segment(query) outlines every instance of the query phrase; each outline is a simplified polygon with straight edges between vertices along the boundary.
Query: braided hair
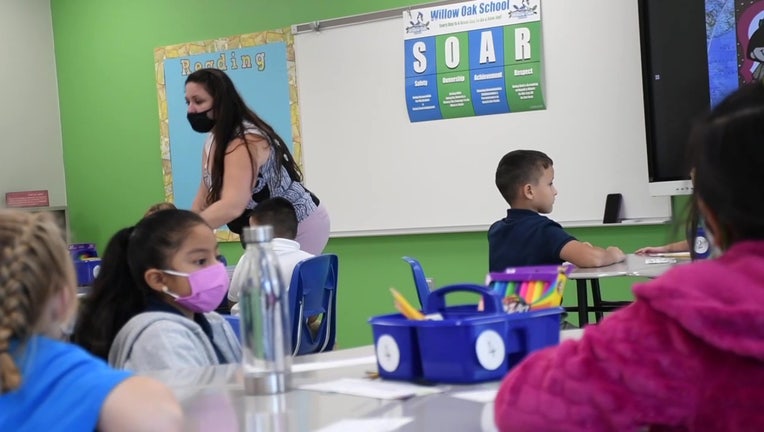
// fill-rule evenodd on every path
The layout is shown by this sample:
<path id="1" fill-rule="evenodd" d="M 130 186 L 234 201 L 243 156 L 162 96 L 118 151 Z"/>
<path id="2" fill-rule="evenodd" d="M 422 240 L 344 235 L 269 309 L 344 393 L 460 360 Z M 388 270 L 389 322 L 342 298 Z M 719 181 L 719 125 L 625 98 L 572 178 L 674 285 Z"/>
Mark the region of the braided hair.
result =
<path id="1" fill-rule="evenodd" d="M 76 298 L 76 280 L 73 265 L 62 232 L 50 214 L 46 213 L 30 213 L 3 209 L 0 213 L 0 395 L 18 388 L 22 382 L 21 372 L 9 350 L 12 339 L 23 345 L 34 333 L 47 331 L 44 327 L 51 324 L 50 317 L 44 316 L 50 300 L 62 290 L 70 290 L 70 298 Z M 77 303 L 72 301 L 71 308 L 75 308 Z M 75 310 L 69 310 L 69 316 L 73 314 Z"/>

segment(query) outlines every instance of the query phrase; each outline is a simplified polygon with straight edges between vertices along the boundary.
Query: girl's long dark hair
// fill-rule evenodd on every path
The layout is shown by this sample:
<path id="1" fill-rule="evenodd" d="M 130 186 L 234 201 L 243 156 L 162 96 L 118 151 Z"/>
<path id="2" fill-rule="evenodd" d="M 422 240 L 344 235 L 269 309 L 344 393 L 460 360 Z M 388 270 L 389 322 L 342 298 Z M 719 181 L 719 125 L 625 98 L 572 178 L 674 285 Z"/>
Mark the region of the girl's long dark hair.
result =
<path id="1" fill-rule="evenodd" d="M 757 81 L 743 86 L 728 96 L 694 127 L 689 141 L 692 158 L 694 188 L 688 223 L 688 240 L 690 245 L 699 224 L 700 201 L 717 217 L 720 232 L 713 232 L 717 244 L 724 249 L 739 241 L 751 239 L 764 239 L 764 202 L 761 191 L 764 187 L 764 93 L 764 83 Z"/>
<path id="2" fill-rule="evenodd" d="M 202 85 L 213 98 L 213 106 L 212 110 L 215 122 L 212 132 L 215 144 L 215 149 L 212 155 L 212 163 L 209 169 L 211 180 L 211 186 L 206 201 L 207 206 L 220 199 L 223 184 L 224 172 L 224 159 L 229 150 L 228 146 L 234 139 L 239 138 L 248 143 L 245 134 L 245 123 L 251 123 L 264 133 L 274 153 L 274 159 L 285 168 L 291 180 L 302 182 L 302 173 L 284 141 L 273 128 L 248 107 L 236 89 L 230 77 L 222 71 L 212 68 L 204 68 L 191 73 L 186 80 L 186 84 L 192 82 Z M 248 144 L 246 148 L 250 159 L 254 166 L 254 158 Z"/>
<path id="3" fill-rule="evenodd" d="M 111 238 L 103 254 L 100 271 L 93 283 L 92 290 L 85 298 L 72 337 L 73 341 L 97 356 L 106 359 L 114 339 L 121 328 L 134 316 L 145 311 L 148 297 L 158 294 L 149 287 L 144 278 L 145 271 L 152 268 L 167 269 L 174 252 L 180 247 L 193 226 L 206 223 L 197 214 L 184 210 L 161 210 L 142 219 L 136 226 L 122 229 Z"/>

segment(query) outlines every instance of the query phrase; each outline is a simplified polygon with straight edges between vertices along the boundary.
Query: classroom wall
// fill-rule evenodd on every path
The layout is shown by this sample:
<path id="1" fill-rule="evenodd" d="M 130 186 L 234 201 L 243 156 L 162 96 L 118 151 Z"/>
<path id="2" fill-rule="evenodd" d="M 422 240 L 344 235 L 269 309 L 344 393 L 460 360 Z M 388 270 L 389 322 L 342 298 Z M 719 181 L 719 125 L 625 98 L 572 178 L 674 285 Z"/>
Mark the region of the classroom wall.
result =
<path id="1" fill-rule="evenodd" d="M 50 6 L 48 0 L 0 0 L 0 62 L 0 92 L 2 99 L 0 121 L 2 157 L 0 157 L 0 207 L 5 207 L 5 193 L 15 191 L 48 190 L 50 206 L 63 206 L 67 204 L 56 76 Z"/>
<path id="2" fill-rule="evenodd" d="M 213 3 L 206 0 L 137 0 L 130 2 L 118 0 L 51 0 L 56 57 L 59 82 L 64 151 L 71 220 L 75 240 L 95 242 L 102 251 L 110 235 L 120 228 L 134 223 L 150 204 L 164 199 L 160 160 L 158 111 L 153 56 L 154 47 L 265 30 L 305 22 L 415 4 L 406 0 L 380 0 L 373 2 L 337 2 L 306 0 L 286 0 L 279 2 L 244 0 L 223 0 Z M 365 323 L 370 316 L 394 311 L 387 287 L 398 286 L 412 301 L 416 299 L 410 271 L 400 257 L 406 255 L 417 257 L 438 285 L 463 281 L 481 282 L 484 278 L 487 265 L 487 243 L 484 233 L 459 233 L 453 234 L 344 238 L 331 239 L 326 251 L 338 254 L 340 261 L 340 283 L 338 297 L 339 332 L 338 343 L 340 347 L 358 346 L 372 342 L 370 328 Z M 579 238 L 602 246 L 617 245 L 630 252 L 641 245 L 662 243 L 670 239 L 669 226 L 624 226 L 571 230 Z M 606 298 L 628 299 L 628 279 L 603 282 Z M 238 244 L 226 244 L 220 248 L 231 262 L 242 253 Z"/>

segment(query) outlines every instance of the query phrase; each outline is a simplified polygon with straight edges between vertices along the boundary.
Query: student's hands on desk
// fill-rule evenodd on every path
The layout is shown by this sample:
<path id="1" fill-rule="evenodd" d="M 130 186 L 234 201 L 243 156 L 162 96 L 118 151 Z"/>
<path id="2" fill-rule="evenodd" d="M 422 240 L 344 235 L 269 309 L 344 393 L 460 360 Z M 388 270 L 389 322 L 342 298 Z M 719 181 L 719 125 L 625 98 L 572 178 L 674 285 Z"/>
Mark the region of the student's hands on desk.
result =
<path id="1" fill-rule="evenodd" d="M 665 246 L 660 246 L 656 247 L 651 246 L 647 247 L 644 247 L 639 249 L 635 251 L 635 254 L 640 255 L 648 255 L 662 253 L 668 253 L 669 251 L 667 247 Z"/>
<path id="2" fill-rule="evenodd" d="M 578 267 L 588 268 L 595 267 L 600 267 L 624 261 L 626 257 L 622 250 L 618 247 L 612 246 L 605 248 L 596 247 L 587 242 L 581 242 L 576 240 L 572 240 L 565 244 L 560 252 L 560 257 L 563 261 L 567 261 Z"/>
<path id="3" fill-rule="evenodd" d="M 661 246 L 650 246 L 641 248 L 635 251 L 635 254 L 642 255 L 664 254 L 668 253 L 689 252 L 689 243 L 685 240 L 679 241 Z"/>
<path id="4" fill-rule="evenodd" d="M 625 253 L 619 248 L 614 246 L 610 246 L 605 249 L 606 253 L 612 258 L 611 264 L 613 264 L 625 261 L 626 257 Z"/>

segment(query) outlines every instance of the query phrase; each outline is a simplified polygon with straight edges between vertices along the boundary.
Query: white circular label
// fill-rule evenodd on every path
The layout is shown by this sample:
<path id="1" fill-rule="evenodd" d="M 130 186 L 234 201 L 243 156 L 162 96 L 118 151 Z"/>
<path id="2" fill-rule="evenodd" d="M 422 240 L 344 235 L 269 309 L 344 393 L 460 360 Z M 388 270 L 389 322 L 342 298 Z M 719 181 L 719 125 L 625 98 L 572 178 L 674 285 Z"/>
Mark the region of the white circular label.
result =
<path id="1" fill-rule="evenodd" d="M 484 330 L 478 337 L 475 344 L 475 350 L 477 355 L 478 361 L 482 367 L 488 370 L 495 370 L 501 366 L 505 359 L 505 355 L 506 351 L 504 342 L 501 336 L 495 330 Z"/>
<path id="2" fill-rule="evenodd" d="M 376 354 L 378 362 L 381 368 L 388 372 L 393 372 L 398 368 L 400 361 L 400 353 L 398 345 L 394 338 L 386 334 L 379 337 L 376 346 Z"/>
<path id="3" fill-rule="evenodd" d="M 706 253 L 709 249 L 709 243 L 707 239 L 705 237 L 701 236 L 697 236 L 695 239 L 695 246 L 694 246 L 696 254 L 702 254 Z"/>

